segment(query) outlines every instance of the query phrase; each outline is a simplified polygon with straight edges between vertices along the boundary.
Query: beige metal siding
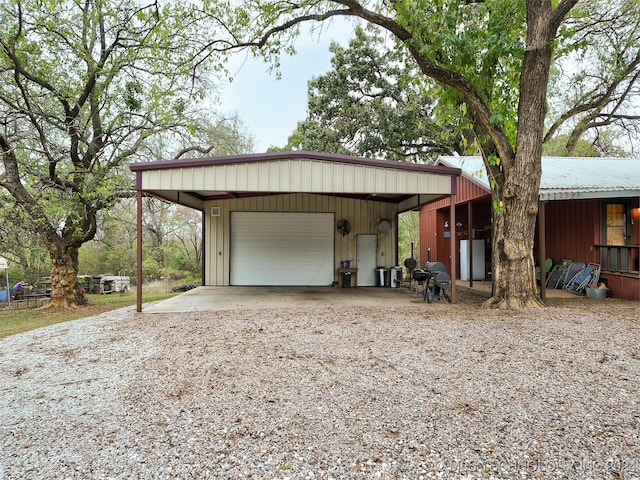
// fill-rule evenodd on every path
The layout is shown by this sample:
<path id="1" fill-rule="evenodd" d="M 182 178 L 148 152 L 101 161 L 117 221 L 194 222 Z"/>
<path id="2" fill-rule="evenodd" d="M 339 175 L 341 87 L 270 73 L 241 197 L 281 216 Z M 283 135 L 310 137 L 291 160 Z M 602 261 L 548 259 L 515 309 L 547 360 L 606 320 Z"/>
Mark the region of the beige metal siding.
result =
<path id="1" fill-rule="evenodd" d="M 342 260 L 354 260 L 357 256 L 355 240 L 357 234 L 376 234 L 378 241 L 377 263 L 381 266 L 392 266 L 396 259 L 396 218 L 399 211 L 406 211 L 444 195 L 449 195 L 452 183 L 450 175 L 396 168 L 383 168 L 372 162 L 355 163 L 320 159 L 288 157 L 251 162 L 200 164 L 193 162 L 183 162 L 178 165 L 154 170 L 138 170 L 139 188 L 170 200 L 204 210 L 206 251 L 205 283 L 209 285 L 229 285 L 230 243 L 229 219 L 231 211 L 278 212 L 321 212 L 335 214 L 335 220 L 346 219 L 351 223 L 352 231 L 345 237 L 334 230 L 334 271 Z M 255 195 L 247 198 L 203 202 L 202 198 L 218 196 L 224 192 L 250 193 Z M 376 201 L 375 194 L 407 197 L 399 204 Z M 376 227 L 383 218 L 393 221 L 391 232 L 377 233 Z M 358 194 L 369 199 L 358 200 L 333 196 L 343 194 Z M 212 217 L 210 206 L 220 206 L 220 216 Z"/>
<path id="2" fill-rule="evenodd" d="M 304 160 L 286 160 L 269 162 L 217 165 L 148 171 L 142 171 L 142 188 L 146 190 L 197 190 L 220 191 L 279 192 L 348 193 L 381 193 L 412 194 L 416 193 L 443 194 L 450 193 L 451 181 L 449 176 L 437 175 L 421 172 L 397 170 L 366 166 Z"/>
<path id="3" fill-rule="evenodd" d="M 343 237 L 334 227 L 334 281 L 338 280 L 337 271 L 341 260 L 352 260 L 356 259 L 355 242 L 356 235 L 360 233 L 375 234 L 379 220 L 388 219 L 395 223 L 388 233 L 378 234 L 378 264 L 382 266 L 392 266 L 395 259 L 395 225 L 397 209 L 394 204 L 351 199 L 303 193 L 289 194 L 205 202 L 206 220 L 206 240 L 207 262 L 205 273 L 207 285 L 229 285 L 230 273 L 230 232 L 229 225 L 230 213 L 235 211 L 272 212 L 312 212 L 335 213 L 335 220 L 347 219 L 352 227 L 350 234 Z M 221 211 L 219 217 L 210 216 L 211 206 L 219 206 Z"/>

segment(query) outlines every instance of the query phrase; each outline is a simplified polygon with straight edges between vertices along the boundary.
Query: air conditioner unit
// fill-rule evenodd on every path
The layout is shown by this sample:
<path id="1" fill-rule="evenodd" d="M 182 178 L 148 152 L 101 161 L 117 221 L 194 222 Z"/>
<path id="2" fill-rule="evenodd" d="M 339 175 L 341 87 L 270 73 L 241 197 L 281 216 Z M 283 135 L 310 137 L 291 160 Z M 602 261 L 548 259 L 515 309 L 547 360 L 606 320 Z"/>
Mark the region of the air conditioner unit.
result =
<path id="1" fill-rule="evenodd" d="M 216 217 L 221 215 L 221 208 L 218 206 L 215 206 L 211 207 L 211 216 L 212 216 Z"/>

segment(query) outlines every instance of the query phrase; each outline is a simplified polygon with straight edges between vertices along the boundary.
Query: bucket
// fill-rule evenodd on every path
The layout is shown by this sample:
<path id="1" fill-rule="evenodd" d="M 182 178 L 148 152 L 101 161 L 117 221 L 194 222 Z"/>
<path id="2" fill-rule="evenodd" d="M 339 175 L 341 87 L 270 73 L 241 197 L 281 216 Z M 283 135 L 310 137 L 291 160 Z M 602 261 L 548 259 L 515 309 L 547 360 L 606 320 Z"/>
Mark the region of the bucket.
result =
<path id="1" fill-rule="evenodd" d="M 607 288 L 598 288 L 586 287 L 586 294 L 587 298 L 594 299 L 605 299 L 607 295 Z"/>

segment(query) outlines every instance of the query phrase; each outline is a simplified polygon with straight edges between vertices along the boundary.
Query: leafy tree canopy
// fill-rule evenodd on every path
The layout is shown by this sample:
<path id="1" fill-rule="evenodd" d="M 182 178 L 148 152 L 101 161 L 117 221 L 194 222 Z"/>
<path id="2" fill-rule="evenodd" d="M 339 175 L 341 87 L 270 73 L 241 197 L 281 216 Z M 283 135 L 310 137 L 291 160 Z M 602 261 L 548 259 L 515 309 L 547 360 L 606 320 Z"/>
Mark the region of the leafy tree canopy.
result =
<path id="1" fill-rule="evenodd" d="M 285 149 L 316 150 L 400 160 L 424 161 L 455 150 L 462 154 L 463 145 L 470 146 L 465 132 L 453 125 L 443 125 L 447 119 L 456 118 L 447 108 L 454 107 L 433 94 L 440 90 L 434 82 L 416 72 L 414 59 L 406 57 L 406 52 L 370 26 L 366 30 L 359 25 L 347 49 L 333 43 L 330 49 L 333 54 L 331 71 L 309 81 L 308 117 L 300 122 L 290 137 Z M 626 156 L 631 152 L 640 132 L 640 117 L 634 113 L 640 106 L 638 83 L 640 52 L 640 21 L 637 11 L 630 10 L 630 2 L 619 2 L 617 10 L 608 10 L 594 1 L 589 1 L 585 8 L 604 13 L 594 18 L 585 14 L 583 6 L 567 22 L 583 31 L 580 35 L 563 38 L 565 45 L 558 51 L 553 68 L 548 100 L 547 129 L 544 139 L 544 154 L 560 156 Z"/>
<path id="2" fill-rule="evenodd" d="M 441 125 L 436 118 L 437 102 L 433 95 L 434 83 L 417 72 L 414 64 L 408 62 L 404 50 L 396 48 L 388 48 L 378 30 L 367 32 L 363 27 L 357 27 L 347 49 L 333 42 L 330 49 L 333 54 L 331 71 L 309 81 L 308 118 L 300 123 L 290 137 L 286 148 L 339 153 L 401 161 L 433 162 L 438 154 L 451 154 L 460 142 L 455 139 L 455 128 L 450 125 Z"/>
<path id="3" fill-rule="evenodd" d="M 576 156 L 585 148 L 579 144 L 588 140 L 597 154 L 609 156 L 633 154 L 640 144 L 640 52 L 640 2 L 636 0 L 582 0 L 566 23 L 561 46 L 558 50 L 552 73 L 547 130 L 544 139 L 545 143 L 554 143 L 558 151 L 568 155 Z"/>
<path id="4" fill-rule="evenodd" d="M 195 21 L 192 10 L 177 2 L 105 2 L 100 0 L 45 2 L 38 0 L 0 0 L 0 110 L 3 120 L 0 132 L 2 159 L 0 167 L 0 187 L 29 229 L 37 234 L 49 251 L 52 263 L 52 306 L 75 305 L 83 301 L 75 280 L 78 266 L 78 248 L 96 234 L 98 212 L 112 206 L 119 198 L 130 194 L 131 184 L 128 163 L 143 154 L 143 147 L 152 150 L 155 138 L 170 138 L 182 148 L 190 142 L 197 144 L 200 127 L 211 114 L 203 109 L 213 73 L 205 61 L 202 26 Z"/>
<path id="5" fill-rule="evenodd" d="M 203 11 L 217 25 L 222 25 L 230 35 L 211 42 L 213 51 L 227 51 L 240 48 L 254 48 L 270 58 L 290 49 L 286 48 L 304 22 L 327 20 L 337 15 L 357 18 L 385 29 L 413 59 L 420 72 L 438 83 L 440 90 L 435 94 L 438 101 L 449 105 L 449 124 L 459 124 L 462 131 L 473 132 L 472 140 L 481 152 L 492 187 L 493 202 L 496 207 L 492 231 L 493 293 L 486 306 L 512 308 L 539 305 L 534 270 L 533 238 L 538 207 L 538 193 L 541 174 L 541 158 L 547 108 L 547 96 L 552 60 L 579 31 L 567 21 L 579 0 L 484 0 L 476 1 L 432 0 L 398 0 L 391 2 L 361 2 L 357 0 L 304 0 L 299 2 L 213 1 L 203 1 Z"/>

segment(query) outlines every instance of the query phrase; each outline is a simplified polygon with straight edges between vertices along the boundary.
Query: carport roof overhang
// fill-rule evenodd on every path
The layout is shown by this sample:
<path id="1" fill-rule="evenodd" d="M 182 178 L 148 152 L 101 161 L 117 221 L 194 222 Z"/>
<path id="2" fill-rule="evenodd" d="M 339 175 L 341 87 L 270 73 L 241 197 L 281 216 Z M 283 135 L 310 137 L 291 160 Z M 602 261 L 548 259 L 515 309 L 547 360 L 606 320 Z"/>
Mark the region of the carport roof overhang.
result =
<path id="1" fill-rule="evenodd" d="M 395 203 L 399 212 L 410 210 L 442 197 L 455 194 L 457 176 L 461 173 L 461 169 L 442 166 L 425 165 L 313 152 L 288 151 L 233 156 L 183 159 L 130 164 L 131 170 L 136 173 L 136 190 L 168 200 L 202 210 L 204 202 L 236 198 L 293 193 L 310 193 Z"/>

